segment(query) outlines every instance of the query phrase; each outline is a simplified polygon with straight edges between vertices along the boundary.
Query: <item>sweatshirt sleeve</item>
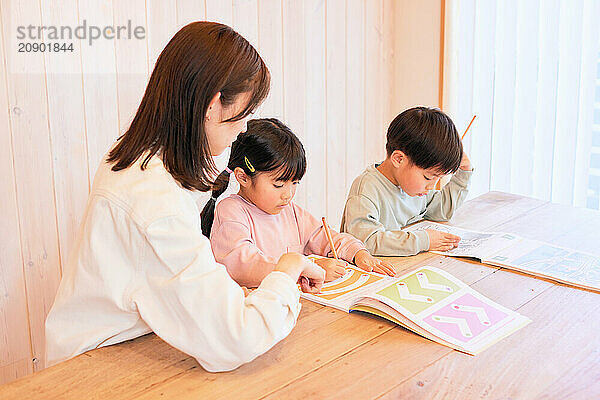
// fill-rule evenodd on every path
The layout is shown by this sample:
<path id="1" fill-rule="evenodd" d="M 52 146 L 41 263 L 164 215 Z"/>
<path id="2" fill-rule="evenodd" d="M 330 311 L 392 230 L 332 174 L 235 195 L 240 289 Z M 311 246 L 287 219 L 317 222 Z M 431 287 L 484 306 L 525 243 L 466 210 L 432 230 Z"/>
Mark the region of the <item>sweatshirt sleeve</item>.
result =
<path id="1" fill-rule="evenodd" d="M 343 230 L 354 236 L 363 242 L 368 250 L 374 255 L 385 256 L 406 256 L 416 254 L 429 248 L 429 239 L 425 231 L 408 232 L 400 231 L 387 231 L 384 225 L 380 222 L 379 211 L 376 205 L 368 198 L 361 194 L 349 196 L 347 200 L 344 215 L 344 221 Z"/>
<path id="2" fill-rule="evenodd" d="M 311 213 L 294 204 L 294 209 L 300 229 L 300 233 L 303 243 L 306 243 L 304 249 L 305 255 L 314 254 L 322 256 L 333 257 L 330 244 L 321 221 L 317 220 Z M 357 252 L 366 248 L 362 242 L 349 234 L 337 232 L 330 227 L 330 231 L 338 257 L 350 263 L 354 263 L 354 258 Z"/>
<path id="3" fill-rule="evenodd" d="M 161 219 L 151 224 L 146 230 L 146 237 L 151 249 L 145 257 L 155 257 L 158 261 L 145 264 L 154 267 L 150 269 L 139 268 L 141 286 L 131 294 L 131 299 L 143 319 L 154 332 L 169 344 L 194 357 L 207 370 L 211 372 L 232 370 L 262 354 L 288 335 L 295 324 L 300 310 L 299 293 L 296 283 L 285 273 L 273 272 L 267 275 L 257 290 L 245 297 L 241 287 L 232 280 L 224 267 L 216 263 L 213 257 L 209 241 L 184 218 L 175 216 Z"/>
<path id="4" fill-rule="evenodd" d="M 453 176 L 449 182 L 440 190 L 434 191 L 426 206 L 426 212 L 424 218 L 435 221 L 448 221 L 452 216 L 454 212 L 464 201 L 468 193 L 470 181 L 473 171 L 467 171 L 459 169 Z"/>
<path id="5" fill-rule="evenodd" d="M 249 287 L 257 287 L 268 274 L 274 270 L 277 260 L 267 257 L 257 246 L 252 238 L 249 227 L 243 223 L 244 215 L 228 215 L 240 211 L 233 207 L 218 207 L 210 239 L 215 260 L 219 263 L 225 265 L 232 278 L 241 285 Z"/>

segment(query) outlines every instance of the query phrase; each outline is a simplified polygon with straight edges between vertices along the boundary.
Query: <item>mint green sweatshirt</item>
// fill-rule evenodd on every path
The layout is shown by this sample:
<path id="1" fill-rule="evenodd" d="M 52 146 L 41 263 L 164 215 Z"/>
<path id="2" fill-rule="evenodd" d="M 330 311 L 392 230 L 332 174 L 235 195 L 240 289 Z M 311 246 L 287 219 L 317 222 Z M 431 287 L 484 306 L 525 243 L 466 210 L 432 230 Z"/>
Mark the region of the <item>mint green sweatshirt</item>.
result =
<path id="1" fill-rule="evenodd" d="M 349 233 L 365 243 L 366 247 L 372 254 L 383 256 L 406 256 L 415 254 L 429 249 L 429 239 L 425 231 L 409 232 L 400 231 L 405 226 L 424 219 L 435 221 L 448 221 L 453 213 L 464 201 L 467 195 L 472 171 L 458 170 L 447 185 L 440 190 L 432 190 L 424 197 L 411 197 L 399 187 L 395 185 L 372 165 L 353 181 L 346 203 L 341 225 L 341 231 Z"/>

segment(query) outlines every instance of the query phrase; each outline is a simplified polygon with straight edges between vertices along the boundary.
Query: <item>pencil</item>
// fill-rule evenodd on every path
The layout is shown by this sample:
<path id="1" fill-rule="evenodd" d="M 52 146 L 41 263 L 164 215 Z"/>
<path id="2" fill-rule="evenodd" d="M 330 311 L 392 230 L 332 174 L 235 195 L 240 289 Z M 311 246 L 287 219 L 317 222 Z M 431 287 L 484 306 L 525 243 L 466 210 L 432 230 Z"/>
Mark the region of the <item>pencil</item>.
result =
<path id="1" fill-rule="evenodd" d="M 322 217 L 322 223 L 331 248 L 335 259 L 338 260 L 338 258 L 334 244 L 327 222 L 325 217 Z"/>
<path id="2" fill-rule="evenodd" d="M 476 115 L 475 114 L 467 127 L 465 131 L 461 137 L 461 141 L 463 140 L 467 133 L 469 129 L 476 117 Z"/>
<path id="3" fill-rule="evenodd" d="M 474 115 L 471 120 L 466 129 L 461 137 L 461 142 L 462 142 L 466 135 L 469 129 L 474 121 L 476 117 L 476 115 Z M 440 190 L 441 188 L 441 183 L 439 180 L 436 184 L 436 190 Z"/>

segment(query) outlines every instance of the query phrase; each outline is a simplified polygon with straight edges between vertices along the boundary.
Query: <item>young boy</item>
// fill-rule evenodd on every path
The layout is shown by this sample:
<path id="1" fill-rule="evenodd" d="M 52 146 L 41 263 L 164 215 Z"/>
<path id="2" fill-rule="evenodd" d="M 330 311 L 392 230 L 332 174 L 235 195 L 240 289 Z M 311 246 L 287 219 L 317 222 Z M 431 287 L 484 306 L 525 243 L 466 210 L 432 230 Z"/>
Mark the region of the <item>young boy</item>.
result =
<path id="1" fill-rule="evenodd" d="M 472 171 L 469 159 L 463 152 L 462 144 L 452 120 L 440 110 L 424 107 L 415 107 L 402 112 L 391 123 L 387 133 L 387 157 L 381 164 L 370 166 L 354 180 L 349 193 L 343 216 L 341 230 L 350 233 L 363 242 L 372 254 L 384 256 L 413 255 L 426 250 L 446 251 L 457 246 L 460 238 L 452 234 L 430 230 L 411 233 L 400 231 L 405 226 L 423 219 L 438 221 L 446 221 L 450 219 L 455 209 L 462 204 L 467 194 Z M 449 173 L 455 173 L 449 183 L 441 190 L 433 190 L 440 178 Z"/>

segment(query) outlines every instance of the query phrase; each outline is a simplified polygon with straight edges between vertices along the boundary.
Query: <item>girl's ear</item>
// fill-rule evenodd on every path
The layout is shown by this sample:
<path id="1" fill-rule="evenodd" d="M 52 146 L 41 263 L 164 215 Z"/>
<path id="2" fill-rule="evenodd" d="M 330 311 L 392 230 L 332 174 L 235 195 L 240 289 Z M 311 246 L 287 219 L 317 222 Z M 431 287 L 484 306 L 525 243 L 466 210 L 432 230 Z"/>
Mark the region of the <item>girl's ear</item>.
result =
<path id="1" fill-rule="evenodd" d="M 391 160 L 393 166 L 396 168 L 404 167 L 407 164 L 408 160 L 407 156 L 403 152 L 399 150 L 395 150 L 390 156 L 390 160 Z"/>
<path id="2" fill-rule="evenodd" d="M 220 99 L 221 95 L 221 92 L 218 92 L 211 100 L 209 104 L 208 108 L 206 112 L 205 118 L 208 122 L 209 121 L 211 120 L 216 121 L 217 116 L 219 116 L 221 112 L 221 107 L 222 107 Z"/>
<path id="3" fill-rule="evenodd" d="M 251 185 L 251 177 L 246 174 L 242 168 L 238 167 L 236 167 L 233 172 L 237 181 L 242 187 L 246 188 Z"/>

